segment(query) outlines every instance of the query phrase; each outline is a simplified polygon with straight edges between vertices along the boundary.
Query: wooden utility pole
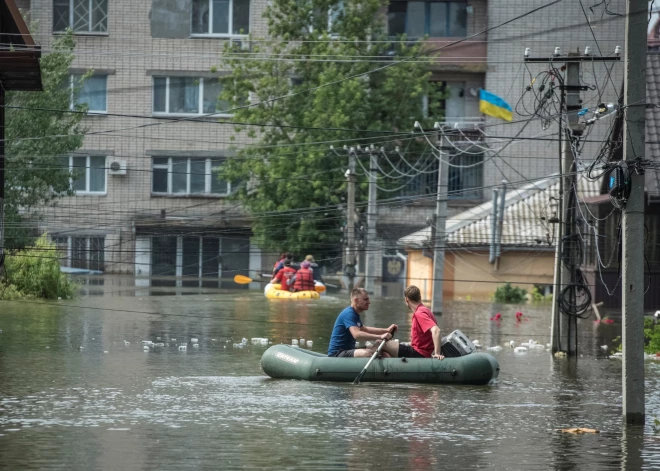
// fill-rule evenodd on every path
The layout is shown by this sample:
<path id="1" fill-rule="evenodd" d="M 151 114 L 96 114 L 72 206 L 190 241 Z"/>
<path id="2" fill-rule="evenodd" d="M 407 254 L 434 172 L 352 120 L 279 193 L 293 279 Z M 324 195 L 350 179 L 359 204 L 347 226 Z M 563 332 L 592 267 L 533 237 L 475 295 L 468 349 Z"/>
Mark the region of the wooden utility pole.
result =
<path id="1" fill-rule="evenodd" d="M 433 242 L 434 257 L 433 260 L 433 285 L 431 311 L 435 314 L 442 314 L 443 308 L 443 291 L 445 252 L 446 244 L 446 224 L 447 202 L 448 179 L 447 162 L 449 158 L 449 146 L 445 144 L 446 137 L 441 137 L 440 148 L 443 152 L 439 157 L 438 168 L 438 175 L 436 201 L 435 226 L 435 236 Z"/>
<path id="2" fill-rule="evenodd" d="M 369 176 L 368 205 L 367 213 L 366 254 L 365 289 L 370 293 L 375 293 L 376 289 L 376 265 L 377 245 L 376 241 L 377 235 L 377 167 L 378 169 L 377 155 L 373 148 L 369 148 L 370 161 Z"/>
<path id="3" fill-rule="evenodd" d="M 622 259 L 623 329 L 622 335 L 623 361 L 622 379 L 623 387 L 623 414 L 627 424 L 643 424 L 645 416 L 644 389 L 644 335 L 643 331 L 644 315 L 644 173 L 633 170 L 633 162 L 644 158 L 645 148 L 646 74 L 647 28 L 647 0 L 628 0 L 626 12 L 626 24 L 624 98 L 624 125 L 623 129 L 624 143 L 624 160 L 628 165 L 631 180 L 630 193 L 623 211 L 623 255 Z"/>

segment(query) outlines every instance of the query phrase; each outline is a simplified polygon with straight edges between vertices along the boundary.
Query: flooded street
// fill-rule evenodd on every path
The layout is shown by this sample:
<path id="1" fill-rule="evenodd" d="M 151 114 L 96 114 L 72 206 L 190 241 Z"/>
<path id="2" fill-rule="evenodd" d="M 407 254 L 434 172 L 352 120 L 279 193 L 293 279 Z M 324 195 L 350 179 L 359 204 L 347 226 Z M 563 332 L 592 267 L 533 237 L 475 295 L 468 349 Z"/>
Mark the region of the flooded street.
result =
<path id="1" fill-rule="evenodd" d="M 581 322 L 578 361 L 554 360 L 548 352 L 517 354 L 507 347 L 495 354 L 502 368 L 497 384 L 484 387 L 316 383 L 269 379 L 261 372 L 259 360 L 266 347 L 248 342 L 253 337 L 268 337 L 272 343 L 290 343 L 292 338 L 313 340 L 313 351 L 325 352 L 336 314 L 348 304 L 344 296 L 332 293 L 318 301 L 299 303 L 266 300 L 260 290 L 230 290 L 172 295 L 133 291 L 119 292 L 107 287 L 105 295 L 55 302 L 5 302 L 0 305 L 0 469 L 237 469 L 242 468 L 301 469 L 657 469 L 660 464 L 660 433 L 654 433 L 654 417 L 660 416 L 660 363 L 646 363 L 647 425 L 643 430 L 623 429 L 621 415 L 621 361 L 605 358 L 601 347 L 620 334 L 620 320 L 611 325 L 596 325 L 590 320 Z M 459 302 L 446 305 L 446 312 L 439 320 L 444 333 L 457 328 L 486 346 L 534 339 L 546 344 L 549 335 L 550 305 L 498 306 L 483 303 Z M 410 337 L 410 317 L 401 299 L 375 299 L 364 319 L 366 325 L 399 324 L 401 340 Z M 589 427 L 602 431 L 597 435 L 569 435 L 556 431 L 566 427 Z M 521 308 L 530 321 L 516 323 L 513 313 Z M 249 339 L 245 349 L 232 346 L 243 338 Z M 488 320 L 497 311 L 504 319 L 497 323 Z M 143 341 L 165 344 L 145 348 Z"/>

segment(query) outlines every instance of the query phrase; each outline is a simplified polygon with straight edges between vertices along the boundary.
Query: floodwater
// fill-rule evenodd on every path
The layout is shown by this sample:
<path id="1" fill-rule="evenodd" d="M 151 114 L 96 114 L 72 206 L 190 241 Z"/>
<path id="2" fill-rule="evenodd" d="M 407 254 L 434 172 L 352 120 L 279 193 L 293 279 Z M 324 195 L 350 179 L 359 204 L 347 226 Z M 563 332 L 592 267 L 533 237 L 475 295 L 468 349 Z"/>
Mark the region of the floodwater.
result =
<path id="1" fill-rule="evenodd" d="M 267 301 L 259 290 L 224 290 L 178 293 L 117 290 L 102 286 L 74 301 L 0 303 L 0 469 L 125 469 L 129 470 L 238 469 L 478 469 L 657 469 L 660 465 L 660 430 L 656 431 L 653 418 L 660 415 L 660 363 L 650 362 L 646 365 L 647 419 L 645 428 L 624 428 L 621 418 L 621 361 L 607 358 L 599 347 L 620 334 L 620 323 L 596 326 L 591 320 L 580 322 L 580 357 L 575 361 L 557 360 L 545 351 L 516 355 L 509 347 L 496 354 L 502 371 L 496 384 L 480 387 L 380 384 L 334 384 L 269 379 L 260 371 L 259 360 L 266 347 L 249 343 L 252 337 L 268 337 L 272 343 L 289 342 L 295 337 L 313 341 L 313 351 L 325 351 L 336 314 L 347 304 L 345 295 L 331 294 L 318 302 Z M 440 321 L 444 333 L 458 328 L 485 346 L 533 339 L 548 342 L 549 306 L 497 306 L 481 303 L 449 303 Z M 400 299 L 375 299 L 363 319 L 367 325 L 400 324 L 399 339 L 408 337 L 410 316 Z M 600 429 L 600 434 L 571 435 L 557 431 L 570 426 Z M 530 320 L 517 324 L 513 314 L 520 308 Z M 488 318 L 498 311 L 504 315 L 500 323 L 491 322 Z M 162 342 L 165 346 L 144 348 L 142 341 Z M 233 347 L 247 337 L 248 347 Z"/>

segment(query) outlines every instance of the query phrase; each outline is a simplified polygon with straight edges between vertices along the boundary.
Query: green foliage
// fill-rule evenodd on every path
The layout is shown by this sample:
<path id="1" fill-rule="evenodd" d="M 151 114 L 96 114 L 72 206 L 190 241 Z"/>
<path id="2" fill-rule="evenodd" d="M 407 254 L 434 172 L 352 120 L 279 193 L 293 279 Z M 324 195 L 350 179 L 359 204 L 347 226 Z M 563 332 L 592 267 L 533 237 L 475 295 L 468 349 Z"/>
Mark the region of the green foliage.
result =
<path id="1" fill-rule="evenodd" d="M 538 287 L 534 286 L 531 291 L 532 300 L 535 302 L 542 302 L 551 301 L 552 299 L 552 295 L 547 295 L 549 296 L 544 295 Z"/>
<path id="2" fill-rule="evenodd" d="M 278 251 L 287 250 L 298 253 L 319 252 L 319 247 L 336 247 L 341 234 L 339 230 L 346 218 L 343 208 L 346 191 L 345 176 L 348 158 L 344 152 L 339 156 L 330 150 L 330 144 L 339 149 L 344 145 L 405 146 L 407 158 L 414 160 L 426 146 L 424 139 L 412 139 L 410 134 L 415 120 L 423 124 L 424 129 L 432 129 L 433 122 L 440 120 L 441 91 L 430 83 L 430 60 L 423 57 L 390 66 L 391 62 L 411 58 L 422 51 L 422 43 L 407 45 L 405 38 L 389 41 L 384 27 L 386 0 L 358 0 L 343 3 L 346 9 L 332 13 L 332 31 L 328 29 L 328 14 L 341 2 L 326 0 L 273 0 L 264 13 L 272 40 L 256 43 L 249 56 L 228 44 L 222 61 L 232 72 L 220 79 L 223 85 L 221 99 L 229 102 L 234 111 L 233 121 L 262 126 L 237 126 L 234 130 L 256 140 L 256 144 L 238 149 L 237 156 L 224 163 L 221 178 L 244 182 L 234 195 L 255 217 L 252 228 L 258 242 L 264 248 Z M 367 200 L 367 179 L 360 175 L 358 181 L 357 202 Z M 422 103 L 425 94 L 429 104 L 426 119 Z M 398 136 L 366 130 L 402 132 Z M 381 58 L 381 62 L 368 62 L 366 56 Z M 247 103 L 261 103 L 257 106 L 241 107 Z M 363 157 L 363 164 L 368 166 L 368 157 Z M 379 72 L 367 73 L 380 67 Z"/>
<path id="3" fill-rule="evenodd" d="M 526 301 L 526 297 L 527 293 L 524 289 L 517 287 L 513 287 L 510 283 L 507 283 L 503 286 L 499 286 L 496 290 L 494 294 L 494 301 L 502 303 L 521 303 Z"/>
<path id="4" fill-rule="evenodd" d="M 37 298 L 54 299 L 60 298 L 68 299 L 73 297 L 78 286 L 60 271 L 58 256 L 55 245 L 48 240 L 46 233 L 36 240 L 35 245 L 19 251 L 15 250 L 8 253 L 5 259 L 4 279 L 0 283 L 0 300 L 25 299 Z"/>
<path id="5" fill-rule="evenodd" d="M 85 130 L 81 124 L 86 106 L 75 108 L 82 113 L 69 113 L 72 92 L 69 80 L 69 70 L 74 58 L 74 35 L 70 32 L 54 40 L 52 52 L 40 58 L 43 91 L 15 91 L 7 93 L 6 124 L 6 158 L 5 243 L 8 248 L 19 248 L 31 243 L 37 235 L 28 228 L 36 226 L 28 222 L 39 218 L 39 208 L 62 196 L 71 194 L 68 169 L 60 167 L 58 157 L 63 156 L 81 147 Z"/>

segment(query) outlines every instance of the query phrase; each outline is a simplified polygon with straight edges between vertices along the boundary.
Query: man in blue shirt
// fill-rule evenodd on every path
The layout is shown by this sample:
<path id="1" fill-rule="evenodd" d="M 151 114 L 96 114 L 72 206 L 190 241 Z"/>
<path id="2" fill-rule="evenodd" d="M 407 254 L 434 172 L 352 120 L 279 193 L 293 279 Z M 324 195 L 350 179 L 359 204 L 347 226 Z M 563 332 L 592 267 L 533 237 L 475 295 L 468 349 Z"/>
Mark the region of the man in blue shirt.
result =
<path id="1" fill-rule="evenodd" d="M 342 311 L 339 315 L 334 325 L 330 341 L 328 352 L 328 357 L 370 357 L 375 353 L 376 347 L 366 348 L 356 348 L 356 341 L 381 340 L 388 340 L 392 338 L 392 334 L 398 329 L 397 325 L 393 324 L 387 329 L 364 326 L 361 321 L 360 314 L 368 310 L 370 303 L 369 293 L 363 288 L 355 288 L 351 293 L 351 305 Z"/>

